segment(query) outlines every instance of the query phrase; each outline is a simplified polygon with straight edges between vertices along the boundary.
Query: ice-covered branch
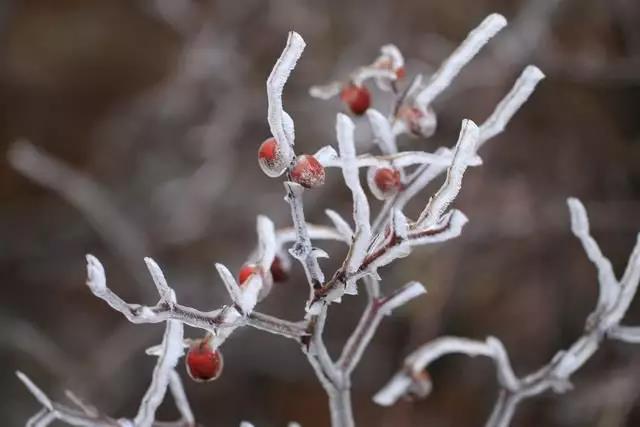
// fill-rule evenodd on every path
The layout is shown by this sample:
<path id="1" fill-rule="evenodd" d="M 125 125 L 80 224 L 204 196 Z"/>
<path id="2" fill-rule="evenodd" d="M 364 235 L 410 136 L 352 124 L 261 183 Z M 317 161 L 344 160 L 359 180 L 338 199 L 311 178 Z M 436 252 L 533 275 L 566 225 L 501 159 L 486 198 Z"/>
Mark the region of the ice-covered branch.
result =
<path id="1" fill-rule="evenodd" d="M 187 397 L 184 388 L 182 381 L 178 373 L 173 369 L 170 375 L 169 389 L 172 395 L 176 407 L 181 415 L 181 420 L 188 426 L 195 426 L 195 418 Z"/>
<path id="2" fill-rule="evenodd" d="M 343 114 L 337 114 L 336 131 L 340 150 L 342 174 L 346 185 L 352 193 L 353 207 L 353 215 L 355 227 L 351 244 L 347 256 L 338 272 L 334 275 L 330 285 L 324 287 L 324 289 L 320 286 L 313 289 L 314 293 L 308 306 L 308 311 L 315 314 L 320 310 L 323 303 L 338 300 L 346 292 L 352 294 L 356 292 L 355 281 L 351 279 L 366 257 L 371 238 L 370 213 L 370 207 L 360 181 L 356 159 L 354 136 L 355 127 L 351 119 Z M 318 298 L 319 290 L 324 298 Z M 320 284 L 324 284 L 323 280 Z"/>
<path id="3" fill-rule="evenodd" d="M 571 228 L 573 233 L 581 242 L 585 252 L 590 260 L 594 263 L 598 271 L 599 293 L 599 297 L 596 310 L 601 311 L 609 308 L 615 297 L 619 285 L 610 262 L 602 253 L 597 243 L 590 235 L 589 224 L 585 208 L 579 200 L 574 198 L 571 198 L 567 201 L 571 216 Z"/>
<path id="4" fill-rule="evenodd" d="M 393 85 L 396 81 L 404 76 L 404 58 L 398 48 L 392 44 L 386 44 L 381 47 L 380 54 L 373 63 L 359 67 L 352 71 L 346 81 L 333 81 L 326 84 L 310 86 L 309 95 L 315 98 L 326 100 L 330 99 L 340 94 L 342 89 L 351 85 L 362 86 L 366 80 L 374 79 L 378 87 L 385 92 L 394 89 Z"/>
<path id="5" fill-rule="evenodd" d="M 393 45 L 384 45 L 374 63 L 356 69 L 345 81 L 311 89 L 313 95 L 325 98 L 339 94 L 355 115 L 366 113 L 382 155 L 356 154 L 354 121 L 339 113 L 335 124 L 340 155 L 329 145 L 315 154 L 296 157 L 294 122 L 283 108 L 283 89 L 306 45 L 300 35 L 290 31 L 286 45 L 267 80 L 268 121 L 272 136 L 263 142 L 258 153 L 260 167 L 272 178 L 286 173 L 285 190 L 294 226 L 276 231 L 270 219 L 260 215 L 257 222 L 258 245 L 238 279 L 222 263 L 214 265 L 231 301 L 213 311 L 201 311 L 177 303 L 174 289 L 170 286 L 158 265 L 148 257 L 145 261 L 160 300 L 152 306 L 127 303 L 107 286 L 104 268 L 95 256 L 87 255 L 87 284 L 92 292 L 133 323 L 167 323 L 163 343 L 149 351 L 158 357 L 152 380 L 134 419 L 111 419 L 72 396 L 72 400 L 79 409 L 54 403 L 23 374 L 18 375 L 44 408 L 29 421 L 29 425 L 45 426 L 57 418 L 75 425 L 126 427 L 194 426 L 194 417 L 174 368 L 186 345 L 191 344 L 186 358 L 189 373 L 195 380 L 210 379 L 216 375 L 194 375 L 198 362 L 196 355 L 217 356 L 217 374 L 222 363 L 217 348 L 239 327 L 248 326 L 297 340 L 328 395 L 332 427 L 354 427 L 351 403 L 351 376 L 384 316 L 427 291 L 419 282 L 411 282 L 389 294 L 381 289 L 377 269 L 409 254 L 414 246 L 440 242 L 459 236 L 468 218 L 461 212 L 449 207 L 458 195 L 466 167 L 482 164 L 477 152 L 479 145 L 502 131 L 544 75 L 535 67 L 528 66 L 507 95 L 481 127 L 465 119 L 454 149 L 441 148 L 434 153 L 398 150 L 396 136 L 405 131 L 424 138 L 435 131 L 435 115 L 430 105 L 478 52 L 507 23 L 502 15 L 494 14 L 486 18 L 449 57 L 425 85 L 419 75 L 402 91 L 399 83 L 405 74 L 403 54 Z M 585 334 L 569 350 L 559 353 L 550 364 L 524 378 L 515 377 L 503 345 L 492 337 L 483 342 L 451 337 L 442 338 L 424 346 L 407 359 L 404 369 L 376 397 L 377 403 L 390 404 L 403 394 L 426 395 L 432 386 L 424 368 L 435 359 L 450 353 L 488 356 L 495 361 L 501 392 L 489 425 L 506 426 L 519 401 L 548 389 L 565 390 L 569 377 L 596 351 L 604 335 L 631 342 L 640 341 L 638 329 L 618 326 L 640 281 L 640 243 L 635 249 L 623 278 L 618 283 L 608 262 L 590 236 L 585 212 L 578 201 L 570 201 L 573 229 L 599 271 L 602 301 L 585 328 Z M 32 147 L 22 145 L 12 151 L 12 161 L 45 185 L 50 186 L 81 207 L 105 231 L 115 227 L 114 236 L 127 230 L 118 224 L 119 217 L 100 211 L 106 205 L 86 181 L 45 158 Z M 332 226 L 307 224 L 303 204 L 304 184 L 295 176 L 298 162 L 313 156 L 324 179 L 324 167 L 338 167 L 352 196 L 353 226 L 335 211 L 326 211 Z M 276 269 L 291 262 L 283 248 L 292 242 L 289 254 L 303 265 L 310 290 L 305 319 L 293 323 L 255 311 L 256 305 L 268 294 Z M 356 294 L 356 283 L 363 278 L 369 300 L 361 318 L 335 363 L 324 342 L 323 333 L 331 302 L 340 300 L 345 293 Z M 378 197 L 386 202 L 372 228 L 369 202 L 358 175 L 361 167 L 371 168 L 369 172 L 389 168 L 392 190 Z M 314 240 L 337 240 L 350 246 L 342 265 L 327 282 L 317 259 L 328 255 L 313 245 Z M 447 169 L 446 179 L 414 223 L 402 212 L 410 199 Z M 390 119 L 370 108 L 370 92 L 361 83 L 373 78 L 383 91 L 392 91 L 394 96 Z M 155 412 L 170 389 L 182 418 L 175 422 L 155 422 Z M 207 331 L 203 340 L 183 340 L 184 324 Z M 376 174 L 369 173 L 369 186 L 378 185 Z"/>
<path id="6" fill-rule="evenodd" d="M 479 132 L 477 126 L 471 120 L 463 120 L 460 133 L 456 146 L 452 162 L 448 170 L 446 179 L 442 186 L 438 191 L 431 199 L 417 220 L 416 225 L 427 229 L 433 227 L 439 222 L 442 215 L 458 194 L 460 190 L 464 173 L 475 155 Z"/>
<path id="7" fill-rule="evenodd" d="M 357 326 L 349 338 L 344 347 L 341 355 L 337 362 L 338 367 L 344 371 L 346 375 L 349 375 L 357 365 L 385 315 L 390 315 L 393 310 L 403 305 L 426 292 L 424 286 L 418 282 L 411 282 L 406 284 L 387 297 L 376 297 L 371 299 Z"/>
<path id="8" fill-rule="evenodd" d="M 388 119 L 377 110 L 369 108 L 366 113 L 370 123 L 373 134 L 383 154 L 389 155 L 399 152 L 394 134 Z"/>
<path id="9" fill-rule="evenodd" d="M 43 407 L 41 410 L 28 420 L 27 426 L 34 427 L 43 427 L 47 426 L 57 419 L 71 425 L 86 427 L 123 427 L 119 421 L 103 415 L 97 414 L 89 414 L 85 411 L 81 409 L 79 410 L 66 405 L 51 401 L 47 395 L 37 386 L 31 380 L 28 376 L 17 370 L 16 375 L 20 380 Z"/>
<path id="10" fill-rule="evenodd" d="M 386 155 L 374 155 L 369 153 L 360 155 L 356 157 L 356 167 L 360 168 L 367 167 L 403 167 L 415 165 L 433 164 L 447 167 L 452 163 L 453 156 L 450 152 L 432 153 L 421 151 L 403 151 L 398 153 Z M 342 168 L 344 162 L 342 158 L 338 156 L 326 157 L 321 163 L 326 167 L 337 167 Z M 483 163 L 479 156 L 473 156 L 470 160 L 469 166 L 478 166 Z"/>
<path id="11" fill-rule="evenodd" d="M 545 76 L 540 69 L 532 65 L 528 65 L 523 71 L 508 94 L 499 103 L 489 118 L 481 125 L 478 145 L 480 146 L 486 141 L 501 133 L 513 116 L 528 99 L 535 89 L 537 85 Z"/>
<path id="12" fill-rule="evenodd" d="M 636 326 L 624 326 L 620 325 L 611 328 L 608 332 L 607 337 L 630 343 L 640 343 L 640 327 Z"/>
<path id="13" fill-rule="evenodd" d="M 545 77 L 536 66 L 527 66 L 511 89 L 500 102 L 489 117 L 485 120 L 479 128 L 479 135 L 476 150 L 493 137 L 499 134 L 514 115 L 529 97 L 537 85 Z M 446 170 L 446 166 L 434 163 L 430 164 L 425 164 L 420 167 L 410 176 L 403 189 L 386 202 L 373 224 L 374 231 L 379 231 L 389 218 L 391 208 L 403 209 L 411 199 L 421 192 L 425 187 Z M 448 156 L 449 149 L 443 147 L 435 151 L 434 155 Z"/>
<path id="14" fill-rule="evenodd" d="M 284 111 L 282 97 L 284 86 L 302 53 L 305 47 L 305 42 L 298 33 L 291 31 L 289 34 L 286 45 L 280 57 L 277 61 L 267 81 L 268 113 L 268 120 L 271 132 L 276 140 L 285 165 L 289 164 L 294 158 L 293 146 L 295 137 L 294 124 L 290 116 Z M 283 173 L 284 169 L 280 172 Z"/>
<path id="15" fill-rule="evenodd" d="M 82 402 L 72 394 L 67 393 L 73 403 L 78 406 L 80 410 L 51 401 L 45 393 L 40 389 L 22 372 L 17 372 L 18 377 L 41 404 L 44 408 L 29 421 L 28 425 L 35 426 L 45 426 L 56 419 L 72 425 L 91 427 L 120 427 L 124 426 L 147 427 L 162 425 L 169 426 L 194 426 L 194 420 L 179 379 L 174 369 L 183 351 L 183 327 L 180 321 L 167 321 L 165 333 L 150 385 L 142 400 L 137 415 L 133 420 L 121 419 L 116 420 L 101 414 L 96 410 Z M 155 421 L 155 412 L 164 399 L 166 391 L 170 387 L 182 416 L 181 420 L 177 422 L 161 423 Z"/>
<path id="16" fill-rule="evenodd" d="M 286 199 L 290 206 L 292 219 L 296 234 L 296 240 L 293 246 L 289 250 L 291 256 L 300 261 L 304 269 L 310 288 L 310 303 L 314 290 L 321 286 L 324 281 L 324 275 L 319 265 L 318 258 L 323 255 L 323 252 L 313 247 L 311 241 L 304 214 L 302 195 L 304 190 L 301 185 L 293 182 L 288 181 L 284 183 L 287 191 Z"/>
<path id="17" fill-rule="evenodd" d="M 164 399 L 168 387 L 170 383 L 173 371 L 183 353 L 183 323 L 175 320 L 166 321 L 166 327 L 162 345 L 162 349 L 152 375 L 152 381 L 143 398 L 137 414 L 133 421 L 136 427 L 150 427 L 155 420 L 155 414 L 157 409 Z M 171 301 L 175 304 L 175 295 Z"/>
<path id="18" fill-rule="evenodd" d="M 482 47 L 496 34 L 507 25 L 507 21 L 502 15 L 496 14 L 492 14 L 487 17 L 478 27 L 471 31 L 467 37 L 460 45 L 447 59 L 441 66 L 437 72 L 431 77 L 424 88 L 416 95 L 415 102 L 418 105 L 425 108 L 441 93 L 447 88 L 465 65 L 472 60 Z"/>
<path id="19" fill-rule="evenodd" d="M 516 377 L 512 370 L 505 350 L 498 340 L 489 338 L 485 343 L 463 338 L 446 337 L 437 339 L 419 348 L 406 358 L 404 368 L 394 376 L 382 390 L 375 395 L 374 400 L 381 405 L 390 405 L 403 395 L 413 393 L 417 383 L 422 378 L 419 374 L 433 361 L 449 353 L 463 353 L 471 356 L 480 355 L 491 357 L 496 361 L 498 379 L 501 389 L 497 402 L 486 425 L 490 427 L 505 427 L 509 425 L 518 403 L 522 400 L 550 389 L 558 393 L 571 389 L 570 376 L 581 368 L 598 349 L 602 340 L 607 337 L 633 343 L 640 343 L 640 328 L 619 325 L 635 295 L 640 277 L 640 237 L 633 251 L 621 282 L 616 281 L 610 262 L 601 252 L 589 231 L 589 224 L 585 209 L 578 199 L 571 198 L 567 201 L 571 214 L 571 229 L 581 242 L 587 255 L 597 268 L 600 293 L 596 307 L 585 323 L 584 333 L 568 349 L 557 352 L 550 362 L 531 374 L 520 378 Z"/>
<path id="20" fill-rule="evenodd" d="M 347 116 L 343 114 L 337 114 L 336 130 L 340 153 L 343 162 L 342 171 L 345 183 L 352 193 L 354 222 L 355 226 L 354 237 L 349 253 L 342 267 L 343 271 L 347 274 L 353 273 L 360 265 L 366 255 L 366 250 L 371 237 L 370 216 L 370 209 L 368 201 L 361 184 L 356 163 L 356 155 L 354 139 L 354 125 L 351 119 Z"/>
<path id="21" fill-rule="evenodd" d="M 399 372 L 372 398 L 379 405 L 388 406 L 393 404 L 400 398 L 413 390 L 416 386 L 415 381 L 425 381 L 421 374 L 432 362 L 448 354 L 464 354 L 472 357 L 477 356 L 485 356 L 493 359 L 496 365 L 502 385 L 508 389 L 515 389 L 518 385 L 518 381 L 514 374 L 503 346 L 497 338 L 489 337 L 484 341 L 480 341 L 463 338 L 451 337 L 440 337 L 417 349 L 408 356 L 405 360 L 403 369 Z"/>
<path id="22" fill-rule="evenodd" d="M 98 259 L 91 255 L 87 255 L 87 284 L 94 295 L 103 300 L 114 309 L 120 312 L 132 323 L 158 323 L 170 320 L 177 320 L 185 324 L 208 331 L 215 335 L 219 331 L 230 328 L 234 328 L 246 321 L 234 306 L 211 311 L 205 312 L 173 302 L 167 302 L 161 298 L 160 302 L 154 306 L 145 306 L 137 304 L 129 304 L 124 301 L 107 286 L 104 268 Z M 303 334 L 303 329 L 293 328 L 288 325 L 276 328 L 273 324 L 262 324 L 261 329 L 290 338 L 299 339 Z M 261 281 L 259 276 L 249 280 Z M 255 325 L 251 322 L 247 322 L 251 326 Z M 148 263 L 153 262 L 149 258 Z M 232 312 L 236 314 L 230 316 Z M 159 289 L 163 289 L 162 285 Z"/>

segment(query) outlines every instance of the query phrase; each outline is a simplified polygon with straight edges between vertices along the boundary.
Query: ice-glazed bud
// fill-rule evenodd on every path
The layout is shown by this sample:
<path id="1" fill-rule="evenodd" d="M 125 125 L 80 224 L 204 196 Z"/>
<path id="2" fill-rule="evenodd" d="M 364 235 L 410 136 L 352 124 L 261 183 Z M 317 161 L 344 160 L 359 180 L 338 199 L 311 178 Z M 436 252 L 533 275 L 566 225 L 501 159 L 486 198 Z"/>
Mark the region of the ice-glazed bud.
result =
<path id="1" fill-rule="evenodd" d="M 239 285 L 243 285 L 253 274 L 259 273 L 259 267 L 255 264 L 245 264 L 240 270 L 238 274 L 238 279 Z"/>
<path id="2" fill-rule="evenodd" d="M 427 397 L 431 393 L 432 389 L 432 381 L 430 375 L 426 369 L 412 374 L 412 382 L 404 397 L 407 401 L 413 401 Z"/>
<path id="3" fill-rule="evenodd" d="M 394 168 L 388 167 L 382 167 L 378 168 L 369 168 L 367 179 L 371 190 L 375 197 L 381 200 L 387 199 L 398 191 L 402 186 L 400 171 Z"/>
<path id="4" fill-rule="evenodd" d="M 349 108 L 353 114 L 360 115 L 364 114 L 371 104 L 371 96 L 369 91 L 365 86 L 349 83 L 343 87 L 340 93 L 340 98 Z"/>
<path id="5" fill-rule="evenodd" d="M 287 280 L 289 276 L 289 272 L 282 260 L 279 256 L 276 256 L 273 261 L 270 268 L 271 274 L 274 282 L 283 282 Z"/>
<path id="6" fill-rule="evenodd" d="M 258 152 L 258 159 L 260 167 L 265 174 L 270 177 L 278 177 L 284 172 L 287 166 L 286 161 L 275 138 L 271 137 L 263 141 Z"/>
<path id="7" fill-rule="evenodd" d="M 432 108 L 428 108 L 424 110 L 416 106 L 404 105 L 399 110 L 397 114 L 398 118 L 405 124 L 407 130 L 411 135 L 419 137 L 431 137 L 435 132 L 437 124 L 436 115 Z"/>
<path id="8" fill-rule="evenodd" d="M 186 369 L 189 375 L 194 381 L 201 382 L 211 381 L 217 379 L 220 375 L 223 369 L 223 358 L 221 352 L 214 350 L 206 340 L 196 340 L 191 346 L 187 353 L 185 360 Z"/>
<path id="9" fill-rule="evenodd" d="M 292 181 L 301 185 L 307 188 L 313 188 L 324 184 L 325 178 L 325 172 L 324 168 L 320 163 L 313 155 L 304 154 L 299 156 L 298 156 L 290 173 Z"/>

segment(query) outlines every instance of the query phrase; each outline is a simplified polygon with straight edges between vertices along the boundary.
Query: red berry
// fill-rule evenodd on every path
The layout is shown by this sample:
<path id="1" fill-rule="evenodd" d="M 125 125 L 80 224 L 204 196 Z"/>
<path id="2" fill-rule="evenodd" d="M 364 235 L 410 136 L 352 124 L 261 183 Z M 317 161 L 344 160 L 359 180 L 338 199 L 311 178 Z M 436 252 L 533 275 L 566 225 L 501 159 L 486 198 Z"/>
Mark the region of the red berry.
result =
<path id="1" fill-rule="evenodd" d="M 221 374 L 223 367 L 223 358 L 221 353 L 217 350 L 212 349 L 210 345 L 205 340 L 197 340 L 190 348 L 186 356 L 185 361 L 186 368 L 189 375 L 194 381 L 201 382 L 211 381 L 217 379 Z"/>
<path id="2" fill-rule="evenodd" d="M 367 173 L 367 182 L 372 193 L 378 200 L 385 200 L 396 193 L 396 192 L 402 188 L 401 175 L 399 170 L 389 167 L 380 167 L 382 168 L 370 167 Z"/>
<path id="3" fill-rule="evenodd" d="M 287 166 L 282 154 L 279 146 L 275 138 L 271 137 L 262 142 L 259 149 L 258 154 L 259 165 L 265 174 L 270 177 L 278 177 L 283 173 Z"/>
<path id="4" fill-rule="evenodd" d="M 313 188 L 322 185 L 325 180 L 325 171 L 323 167 L 314 156 L 306 154 L 298 156 L 290 173 L 292 181 L 297 183 L 307 188 Z"/>
<path id="5" fill-rule="evenodd" d="M 287 280 L 289 276 L 289 274 L 282 261 L 277 255 L 271 264 L 270 271 L 274 281 L 277 282 L 283 282 Z"/>
<path id="6" fill-rule="evenodd" d="M 253 264 L 247 264 L 241 268 L 238 274 L 238 280 L 240 285 L 243 285 L 250 277 L 250 276 L 259 272 L 259 268 L 257 265 Z"/>
<path id="7" fill-rule="evenodd" d="M 400 67 L 395 70 L 396 78 L 399 80 L 403 79 L 405 77 L 406 73 L 406 71 L 404 67 Z"/>
<path id="8" fill-rule="evenodd" d="M 371 102 L 371 98 L 369 90 L 365 86 L 361 86 L 351 83 L 342 88 L 340 95 L 341 100 L 346 103 L 352 112 L 357 115 L 362 115 L 370 106 Z"/>
<path id="9" fill-rule="evenodd" d="M 374 177 L 374 181 L 377 187 L 384 193 L 394 192 L 398 190 L 401 185 L 400 176 L 400 172 L 396 169 L 384 167 L 376 170 Z"/>

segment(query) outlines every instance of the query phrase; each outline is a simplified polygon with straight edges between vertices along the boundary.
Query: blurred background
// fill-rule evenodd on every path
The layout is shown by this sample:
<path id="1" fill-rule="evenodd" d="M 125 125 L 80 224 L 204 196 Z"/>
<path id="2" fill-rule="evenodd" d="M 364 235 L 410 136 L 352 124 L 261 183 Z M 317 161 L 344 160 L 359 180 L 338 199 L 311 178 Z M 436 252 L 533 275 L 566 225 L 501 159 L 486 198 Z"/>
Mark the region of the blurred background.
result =
<path id="1" fill-rule="evenodd" d="M 372 62 L 382 44 L 393 42 L 406 54 L 408 75 L 433 72 L 469 31 L 491 12 L 502 12 L 510 22 L 435 103 L 440 129 L 430 140 L 403 139 L 402 148 L 432 151 L 440 145 L 452 146 L 462 119 L 484 120 L 527 63 L 537 64 L 548 76 L 502 134 L 483 148 L 484 166 L 469 171 L 457 206 L 471 218 L 461 238 L 419 250 L 383 271 L 385 290 L 415 279 L 426 284 L 430 293 L 385 320 L 354 376 L 353 401 L 358 426 L 477 426 L 485 422 L 498 390 L 491 361 L 454 356 L 433 364 L 434 393 L 426 400 L 380 409 L 370 400 L 414 347 L 445 333 L 481 339 L 492 334 L 504 341 L 518 375 L 533 371 L 578 337 L 597 297 L 596 273 L 569 229 L 565 197 L 579 196 L 587 207 L 595 237 L 621 275 L 640 226 L 640 3 L 634 0 L 368 0 L 311 2 L 307 0 L 188 1 L 184 0 L 0 0 L 0 342 L 0 412 L 3 426 L 21 426 L 39 407 L 13 374 L 17 368 L 28 373 L 51 397 L 62 400 L 67 387 L 112 416 L 132 416 L 148 383 L 154 362 L 143 350 L 161 340 L 161 325 L 132 325 L 85 289 L 85 253 L 93 253 L 103 261 L 111 288 L 131 302 L 155 303 L 156 295 L 142 259 L 150 255 L 159 262 L 182 303 L 206 310 L 225 304 L 227 298 L 212 265 L 218 261 L 237 271 L 256 244 L 255 217 L 263 212 L 281 228 L 291 223 L 280 180 L 267 179 L 257 167 L 256 148 L 267 135 L 265 81 L 290 29 L 300 32 L 309 44 L 285 91 L 285 106 L 296 121 L 298 151 L 309 152 L 335 142 L 334 122 L 341 105 L 309 98 L 308 86 L 345 77 L 355 66 Z M 244 327 L 224 344 L 225 372 L 216 383 L 185 383 L 198 421 L 207 426 L 236 426 L 244 418 L 260 427 L 281 426 L 292 419 L 308 427 L 329 425 L 326 395 L 294 342 Z M 606 344 L 574 378 L 575 390 L 565 395 L 543 395 L 520 404 L 513 426 L 640 426 L 640 347 L 616 342 Z M 259 310 L 293 320 L 301 319 L 308 288 L 297 264 L 288 283 L 278 284 Z M 305 195 L 308 220 L 326 224 L 325 207 L 350 215 L 350 199 L 336 170 L 330 170 L 326 185 Z M 338 352 L 364 306 L 364 296 L 333 306 L 326 336 L 331 351 Z M 329 275 L 345 255 L 343 246 L 322 245 L 333 257 L 322 264 Z M 405 212 L 414 217 L 426 203 L 431 188 Z M 640 302 L 631 307 L 626 324 L 640 323 Z M 374 90 L 374 105 L 387 109 L 389 99 Z M 176 414 L 169 399 L 160 412 L 166 418 Z M 34 146 L 13 144 L 27 138 Z"/>

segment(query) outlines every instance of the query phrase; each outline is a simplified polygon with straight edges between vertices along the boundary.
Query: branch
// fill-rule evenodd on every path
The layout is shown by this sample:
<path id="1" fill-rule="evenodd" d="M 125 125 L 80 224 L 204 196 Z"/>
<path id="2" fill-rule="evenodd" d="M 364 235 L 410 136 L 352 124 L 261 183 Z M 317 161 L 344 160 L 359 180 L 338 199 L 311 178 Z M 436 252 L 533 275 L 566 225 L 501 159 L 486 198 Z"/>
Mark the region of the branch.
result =
<path id="1" fill-rule="evenodd" d="M 571 228 L 573 233 L 581 242 L 585 252 L 590 260 L 594 263 L 598 271 L 599 291 L 599 297 L 597 307 L 597 311 L 603 311 L 609 308 L 615 297 L 619 285 L 610 262 L 602 253 L 597 243 L 590 235 L 589 224 L 585 208 L 579 200 L 574 198 L 569 198 L 567 202 L 571 215 Z"/>
<path id="2" fill-rule="evenodd" d="M 540 69 L 532 65 L 528 65 L 523 71 L 508 94 L 502 99 L 493 112 L 480 127 L 480 135 L 478 145 L 480 146 L 490 139 L 503 132 L 507 124 L 524 103 L 528 100 L 538 84 L 545 76 Z"/>
<path id="3" fill-rule="evenodd" d="M 544 76 L 538 68 L 533 66 L 527 66 L 510 90 L 500 102 L 492 113 L 479 128 L 479 135 L 476 150 L 493 137 L 500 133 L 518 110 L 529 97 L 537 85 Z M 403 209 L 409 201 L 427 186 L 431 182 L 447 169 L 443 166 L 434 163 L 421 166 L 409 179 L 404 188 L 393 197 L 387 201 L 374 222 L 374 231 L 379 232 L 389 218 L 391 208 Z M 450 151 L 444 147 L 437 150 L 434 154 L 444 156 Z"/>
<path id="4" fill-rule="evenodd" d="M 179 379 L 174 369 L 183 351 L 183 330 L 182 323 L 177 321 L 168 321 L 166 327 L 159 358 L 155 366 L 151 383 L 141 402 L 137 415 L 132 421 L 124 419 L 116 420 L 101 414 L 93 408 L 83 403 L 71 393 L 67 393 L 75 404 L 80 407 L 80 411 L 62 404 L 55 403 L 24 374 L 19 371 L 15 373 L 36 399 L 41 403 L 44 408 L 28 421 L 27 426 L 46 426 L 56 419 L 72 425 L 91 427 L 120 427 L 128 425 L 137 427 L 166 426 L 193 426 L 193 416 L 191 412 Z M 182 419 L 178 422 L 162 423 L 155 422 L 155 412 L 164 399 L 167 387 L 171 387 L 177 405 L 182 415 Z"/>
<path id="5" fill-rule="evenodd" d="M 302 53 L 305 47 L 305 42 L 298 33 L 291 31 L 289 34 L 286 45 L 280 57 L 277 61 L 267 81 L 268 113 L 268 120 L 271 132 L 277 142 L 284 160 L 285 165 L 289 164 L 294 158 L 293 146 L 295 137 L 293 120 L 283 109 L 282 95 L 284 86 Z"/>
<path id="6" fill-rule="evenodd" d="M 502 15 L 496 14 L 492 14 L 487 17 L 478 27 L 471 31 L 467 37 L 442 65 L 436 73 L 431 77 L 426 85 L 416 96 L 415 103 L 419 106 L 426 108 L 441 93 L 447 88 L 465 65 L 470 62 L 484 45 L 507 24 L 506 20 Z"/>
<path id="7" fill-rule="evenodd" d="M 235 307 L 225 307 L 221 309 L 205 312 L 175 303 L 160 302 L 154 306 L 146 306 L 127 303 L 107 287 L 104 268 L 97 258 L 91 255 L 87 255 L 87 284 L 94 295 L 103 300 L 113 308 L 121 313 L 131 322 L 135 324 L 148 323 L 158 323 L 170 320 L 176 320 L 193 327 L 202 329 L 215 335 L 224 329 L 233 328 L 243 325 L 245 321 L 251 326 L 258 327 L 255 322 L 246 321 Z M 305 334 L 302 328 L 293 328 L 288 325 L 283 327 L 277 326 L 273 323 L 260 323 L 260 329 L 276 334 L 285 336 L 289 338 L 298 339 Z M 257 276 L 248 280 L 262 280 Z M 230 313 L 235 313 L 231 317 Z"/>
<path id="8" fill-rule="evenodd" d="M 521 378 L 515 376 L 511 367 L 505 350 L 498 340 L 490 338 L 484 343 L 463 338 L 446 337 L 437 339 L 419 348 L 405 359 L 404 368 L 393 377 L 373 398 L 376 403 L 386 406 L 393 404 L 402 396 L 411 393 L 421 372 L 433 361 L 447 354 L 454 353 L 462 353 L 472 356 L 481 355 L 493 358 L 496 362 L 498 379 L 502 389 L 493 411 L 486 425 L 490 427 L 505 427 L 509 425 L 518 403 L 522 400 L 542 393 L 550 389 L 560 394 L 571 388 L 569 377 L 583 366 L 598 349 L 602 340 L 607 337 L 633 343 L 640 343 L 640 328 L 621 326 L 619 324 L 635 295 L 640 277 L 640 237 L 631 255 L 623 279 L 620 284 L 616 281 L 609 261 L 600 251 L 595 241 L 589 233 L 589 225 L 587 216 L 583 206 L 579 200 L 571 198 L 567 200 L 571 215 L 572 231 L 581 241 L 587 255 L 598 268 L 598 274 L 600 295 L 596 307 L 585 324 L 584 333 L 566 350 L 557 352 L 550 362 L 531 374 Z"/>
<path id="9" fill-rule="evenodd" d="M 303 187 L 296 183 L 288 181 L 284 184 L 287 191 L 286 200 L 290 206 L 292 219 L 296 233 L 296 240 L 293 246 L 289 250 L 291 256 L 300 261 L 304 269 L 310 288 L 310 295 L 307 307 L 307 311 L 309 311 L 309 306 L 314 290 L 320 287 L 324 281 L 324 275 L 320 267 L 317 258 L 323 254 L 313 248 L 305 219 L 302 199 Z"/>
<path id="10" fill-rule="evenodd" d="M 343 114 L 338 114 L 336 125 L 336 132 L 341 156 L 343 160 L 343 164 L 342 171 L 345 183 L 351 192 L 353 201 L 353 215 L 355 226 L 354 238 L 348 255 L 340 269 L 347 274 L 351 274 L 358 268 L 364 259 L 371 238 L 370 215 L 370 210 L 368 201 L 361 184 L 356 163 L 356 155 L 354 137 L 355 126 L 349 117 Z M 349 288 L 349 283 L 345 281 L 345 286 Z"/>
<path id="11" fill-rule="evenodd" d="M 167 321 L 165 332 L 162 344 L 162 350 L 154 369 L 151 383 L 143 398 L 137 414 L 133 421 L 136 427 L 150 427 L 155 420 L 155 414 L 157 409 L 163 401 L 170 382 L 170 377 L 174 373 L 174 369 L 183 353 L 183 324 L 178 321 Z M 173 301 L 175 304 L 175 295 Z"/>
<path id="12" fill-rule="evenodd" d="M 454 156 L 448 151 L 444 151 L 439 154 L 420 151 L 404 151 L 396 153 L 381 155 L 363 154 L 356 157 L 355 165 L 357 168 L 370 167 L 403 167 L 415 165 L 420 165 L 431 164 L 443 166 L 449 166 Z M 334 167 L 343 168 L 344 160 L 336 155 L 333 157 L 327 157 L 320 162 L 325 167 Z M 479 156 L 474 155 L 470 160 L 470 166 L 478 166 L 483 163 Z"/>
<path id="13" fill-rule="evenodd" d="M 409 282 L 387 297 L 375 297 L 370 299 L 369 303 L 358 324 L 346 343 L 338 360 L 337 365 L 346 375 L 350 375 L 359 362 L 366 348 L 372 339 L 380 323 L 385 316 L 390 315 L 393 310 L 403 305 L 426 292 L 424 286 L 418 282 Z"/>
<path id="14" fill-rule="evenodd" d="M 478 127 L 471 120 L 463 120 L 460 133 L 451 165 L 448 170 L 446 179 L 439 191 L 432 197 L 416 222 L 416 225 L 426 228 L 430 228 L 436 225 L 447 208 L 457 196 L 460 190 L 464 173 L 474 157 L 479 134 Z"/>

